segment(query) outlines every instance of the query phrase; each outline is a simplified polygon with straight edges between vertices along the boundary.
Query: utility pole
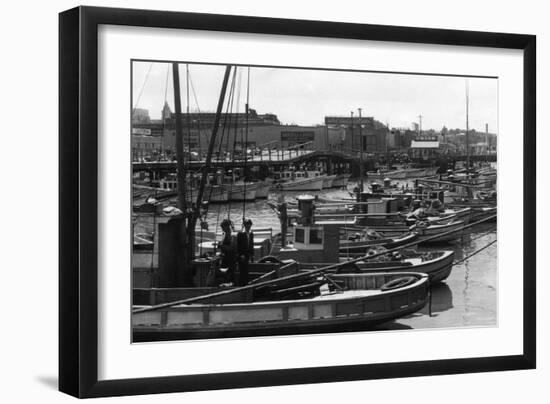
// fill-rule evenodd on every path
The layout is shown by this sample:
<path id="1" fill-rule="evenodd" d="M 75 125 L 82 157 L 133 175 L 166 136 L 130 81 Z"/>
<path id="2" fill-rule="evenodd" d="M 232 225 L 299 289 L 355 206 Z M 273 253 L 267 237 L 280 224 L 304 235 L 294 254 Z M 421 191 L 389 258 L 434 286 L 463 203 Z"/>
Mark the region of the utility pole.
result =
<path id="1" fill-rule="evenodd" d="M 354 115 L 354 112 L 352 111 L 350 112 L 351 116 L 350 134 L 351 138 L 351 150 L 353 153 L 353 149 L 354 131 L 353 125 L 354 123 L 353 119 Z"/>
<path id="2" fill-rule="evenodd" d="M 424 116 L 420 115 L 418 116 L 419 120 L 419 128 L 418 135 L 421 135 L 422 131 L 422 117 Z"/>
<path id="3" fill-rule="evenodd" d="M 387 129 L 385 141 L 385 149 L 386 155 L 387 165 L 388 171 L 391 167 L 389 152 L 388 143 L 388 139 L 391 133 L 389 125 L 389 124 L 386 120 L 386 129 Z M 394 146 L 395 148 L 395 143 Z"/>

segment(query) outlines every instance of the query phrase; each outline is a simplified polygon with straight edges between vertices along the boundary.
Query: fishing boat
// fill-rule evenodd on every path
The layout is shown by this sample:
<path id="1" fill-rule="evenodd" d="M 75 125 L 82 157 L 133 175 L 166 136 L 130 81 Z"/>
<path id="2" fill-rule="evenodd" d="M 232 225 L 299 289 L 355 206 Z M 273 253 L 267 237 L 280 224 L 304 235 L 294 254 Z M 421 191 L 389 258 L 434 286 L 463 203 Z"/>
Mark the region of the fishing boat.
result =
<path id="1" fill-rule="evenodd" d="M 328 189 L 332 187 L 332 184 L 335 177 L 335 175 L 329 175 L 325 174 L 321 171 L 313 169 L 305 169 L 305 174 L 307 178 L 323 178 L 322 189 Z"/>
<path id="2" fill-rule="evenodd" d="M 203 201 L 206 201 L 216 203 L 226 203 L 229 199 L 229 189 L 223 184 L 217 182 L 216 176 L 209 176 L 203 192 Z M 163 199 L 173 198 L 177 196 L 178 192 L 177 174 L 173 173 L 168 175 L 159 181 L 159 187 L 162 192 L 155 197 L 159 201 Z M 200 180 L 199 176 L 195 175 L 186 177 L 186 185 L 188 189 L 186 191 L 186 203 L 193 203 L 198 196 L 197 185 Z"/>
<path id="3" fill-rule="evenodd" d="M 403 250 L 396 255 L 392 255 L 380 260 L 360 262 L 356 263 L 358 268 L 361 272 L 370 271 L 380 272 L 411 271 L 428 274 L 432 284 L 445 280 L 450 275 L 453 265 L 455 251 L 439 251 L 421 252 L 413 250 Z"/>
<path id="4" fill-rule="evenodd" d="M 323 189 L 329 189 L 333 187 L 333 183 L 336 177 L 336 175 L 326 175 L 325 177 L 324 175 L 323 185 Z"/>
<path id="5" fill-rule="evenodd" d="M 429 242 L 432 243 L 445 242 L 454 240 L 461 237 L 463 232 L 459 230 L 465 226 L 464 222 L 460 220 L 454 220 L 454 219 L 447 223 L 442 224 L 425 222 L 418 222 L 414 225 L 410 227 L 410 231 L 416 231 L 419 235 L 419 242 L 424 243 L 428 242 L 424 239 L 430 238 Z M 454 231 L 453 233 L 443 235 L 434 239 L 431 238 L 440 234 L 449 232 Z"/>
<path id="6" fill-rule="evenodd" d="M 337 174 L 332 183 L 332 187 L 335 187 L 342 188 L 347 186 L 350 176 L 350 174 Z"/>
<path id="7" fill-rule="evenodd" d="M 277 180 L 276 188 L 286 191 L 319 191 L 323 189 L 324 178 L 322 176 L 314 177 L 308 177 L 306 171 L 283 171 L 274 175 Z"/>
<path id="8" fill-rule="evenodd" d="M 405 168 L 389 169 L 379 169 L 376 171 L 367 172 L 367 180 L 382 180 L 386 178 L 399 180 L 432 176 L 436 174 L 438 167 L 430 167 L 426 168 Z"/>
<path id="9" fill-rule="evenodd" d="M 342 255 L 342 242 L 341 238 L 343 223 L 336 221 L 316 221 L 314 217 L 314 197 L 307 195 L 298 197 L 300 203 L 301 219 L 298 223 L 292 226 L 292 243 L 278 249 L 275 242 L 270 254 L 275 262 L 291 259 L 299 262 L 303 266 L 322 268 L 333 262 L 345 263 L 352 259 L 356 262 L 350 267 L 359 270 L 366 269 L 374 271 L 385 272 L 389 267 L 392 272 L 401 267 L 406 267 L 408 271 L 430 274 L 432 281 L 437 282 L 443 280 L 448 276 L 451 270 L 454 255 L 454 251 L 438 251 L 427 253 L 410 250 L 400 253 L 396 253 L 380 245 L 373 244 L 369 249 L 363 248 L 356 252 L 344 250 Z M 391 241 L 398 244 L 389 248 L 409 248 L 421 241 L 422 232 L 411 233 L 407 228 L 407 234 Z M 441 231 L 442 239 L 453 236 Z M 451 230 L 447 225 L 440 227 L 445 228 L 447 232 Z M 459 222 L 461 230 L 463 222 Z M 344 246 L 350 245 L 344 241 Z M 424 241 L 429 237 L 423 236 Z M 370 258 L 362 260 L 365 256 Z"/>
<path id="10" fill-rule="evenodd" d="M 481 207 L 472 207 L 471 220 L 475 222 L 476 221 L 478 221 L 486 219 L 494 215 L 494 219 L 491 221 L 496 221 L 497 210 L 497 206 L 483 206 Z"/>
<path id="11" fill-rule="evenodd" d="M 440 282 L 446 279 L 450 274 L 452 270 L 455 253 L 451 250 L 443 251 L 438 251 L 422 252 L 410 249 L 402 250 L 398 253 L 390 253 L 382 255 L 376 259 L 354 262 L 353 265 L 343 266 L 333 272 L 337 273 L 341 273 L 398 272 L 404 271 L 427 274 L 432 284 Z M 305 270 L 309 268 L 321 267 L 325 264 L 319 263 L 303 263 L 301 267 Z M 378 248 L 375 252 L 382 252 Z"/>
<path id="12" fill-rule="evenodd" d="M 273 179 L 269 178 L 264 179 L 266 180 L 260 181 L 253 181 L 253 183 L 257 185 L 255 198 L 258 199 L 263 199 L 268 198 L 270 189 L 271 189 L 273 181 Z"/>
<path id="13" fill-rule="evenodd" d="M 227 337 L 309 333 L 314 332 L 348 331 L 360 329 L 369 329 L 376 325 L 411 314 L 423 308 L 429 299 L 429 275 L 403 271 L 388 273 L 333 274 L 316 277 L 309 283 L 297 286 L 293 283 L 282 283 L 282 287 L 271 290 L 271 297 L 279 300 L 264 300 L 254 296 L 261 296 L 262 284 L 249 286 L 234 292 L 229 291 L 210 294 L 197 299 L 197 291 L 181 288 L 163 292 L 178 300 L 188 298 L 192 302 L 132 314 L 133 342 L 220 337 Z M 148 292 L 151 300 L 148 305 L 133 305 L 134 310 L 152 308 L 157 296 Z M 269 289 L 265 285 L 264 292 Z"/>
<path id="14" fill-rule="evenodd" d="M 250 182 L 245 183 L 241 181 L 242 182 L 236 182 L 232 184 L 228 185 L 229 189 L 229 200 L 234 201 L 254 201 L 256 197 L 256 193 L 258 186 L 256 183 Z"/>
<path id="15" fill-rule="evenodd" d="M 340 230 L 341 237 L 339 245 L 340 245 L 340 252 L 344 255 L 348 253 L 363 253 L 374 247 L 379 247 L 392 248 L 411 243 L 419 237 L 417 233 L 413 232 L 407 232 L 402 235 L 395 237 L 385 237 L 373 230 L 365 229 L 361 232 L 354 231 L 345 227 L 341 227 Z"/>
<path id="16" fill-rule="evenodd" d="M 426 209 L 419 208 L 407 214 L 406 215 L 405 221 L 408 225 L 412 225 L 419 221 L 424 221 L 433 224 L 446 224 L 453 220 L 460 220 L 465 224 L 469 224 L 471 217 L 472 209 L 468 207 L 453 209 L 448 208 L 432 209 L 430 207 Z"/>

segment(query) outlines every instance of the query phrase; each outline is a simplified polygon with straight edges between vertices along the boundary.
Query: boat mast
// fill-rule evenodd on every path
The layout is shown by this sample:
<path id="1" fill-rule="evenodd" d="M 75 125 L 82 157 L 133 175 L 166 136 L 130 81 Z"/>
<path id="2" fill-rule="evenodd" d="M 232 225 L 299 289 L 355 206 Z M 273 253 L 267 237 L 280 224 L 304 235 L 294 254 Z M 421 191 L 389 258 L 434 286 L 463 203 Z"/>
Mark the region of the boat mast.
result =
<path id="1" fill-rule="evenodd" d="M 207 156 L 206 161 L 198 191 L 197 201 L 192 207 L 191 212 L 187 212 L 184 156 L 183 149 L 183 132 L 181 112 L 181 99 L 178 63 L 174 61 L 173 65 L 174 87 L 176 122 L 176 142 L 178 193 L 178 207 L 182 211 L 184 216 L 183 227 L 181 231 L 181 243 L 184 247 L 183 256 L 183 262 L 188 264 L 194 255 L 195 228 L 197 220 L 200 214 L 200 208 L 203 196 L 208 173 L 208 168 L 211 163 L 213 149 L 217 132 L 219 127 L 219 123 L 231 66 L 227 65 L 214 123 Z"/>
<path id="2" fill-rule="evenodd" d="M 189 158 L 191 158 L 191 129 L 190 112 L 190 108 L 189 85 L 189 66 L 190 65 L 186 64 L 186 116 L 187 132 L 188 148 Z M 190 183 L 193 184 L 193 182 Z"/>
<path id="3" fill-rule="evenodd" d="M 467 79 L 466 81 L 466 156 L 467 160 L 466 165 L 466 173 L 468 177 L 470 167 L 470 163 L 469 138 L 469 83 Z"/>
<path id="4" fill-rule="evenodd" d="M 362 118 L 361 114 L 362 108 L 358 108 L 359 122 L 359 127 L 360 149 L 360 185 L 361 183 L 360 189 L 362 193 L 364 190 L 364 186 L 363 169 L 364 171 L 363 162 L 363 151 L 364 147 L 363 146 L 362 125 Z"/>
<path id="5" fill-rule="evenodd" d="M 246 201 L 246 181 L 247 159 L 248 140 L 249 120 L 249 97 L 250 75 L 250 65 L 247 70 L 247 90 L 246 94 L 245 117 L 245 130 L 244 153 L 244 162 L 243 173 L 244 177 L 243 206 L 243 212 L 242 216 L 243 224 L 245 219 Z"/>
<path id="6" fill-rule="evenodd" d="M 186 185 L 185 180 L 186 174 L 184 161 L 182 116 L 179 72 L 179 64 L 175 62 L 172 63 L 173 75 L 175 116 L 176 138 L 177 176 L 178 206 L 182 213 L 182 219 L 179 223 L 179 228 L 176 234 L 178 248 L 176 252 L 176 260 L 179 266 L 184 268 L 181 285 L 187 286 L 190 282 L 190 276 L 189 265 L 192 259 L 192 247 L 189 243 L 188 227 L 185 225 L 188 218 L 186 195 Z"/>
<path id="7" fill-rule="evenodd" d="M 186 175 L 184 162 L 183 143 L 183 133 L 181 111 L 181 97 L 180 90 L 179 67 L 179 63 L 175 62 L 172 64 L 173 70 L 174 96 L 175 111 L 176 143 L 177 173 L 178 199 L 178 208 L 182 211 L 185 216 L 187 216 L 186 187 L 185 179 Z"/>

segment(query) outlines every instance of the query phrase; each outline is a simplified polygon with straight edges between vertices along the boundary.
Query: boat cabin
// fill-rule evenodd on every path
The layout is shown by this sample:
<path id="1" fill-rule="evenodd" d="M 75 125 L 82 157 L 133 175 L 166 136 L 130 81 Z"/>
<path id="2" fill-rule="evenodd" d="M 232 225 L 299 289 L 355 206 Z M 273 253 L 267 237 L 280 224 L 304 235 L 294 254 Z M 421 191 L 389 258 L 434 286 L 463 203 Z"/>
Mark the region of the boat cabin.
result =
<path id="1" fill-rule="evenodd" d="M 177 174 L 173 173 L 167 175 L 159 181 L 158 186 L 160 189 L 168 191 L 177 191 L 178 186 L 177 179 Z M 207 177 L 206 186 L 223 185 L 223 173 L 219 172 L 213 174 L 209 174 Z M 188 186 L 192 189 L 198 189 L 200 184 L 201 179 L 201 175 L 189 175 L 186 179 Z"/>
<path id="2" fill-rule="evenodd" d="M 321 172 L 316 170 L 310 171 L 304 171 L 284 170 L 286 171 L 274 172 L 274 179 L 277 180 L 289 181 L 290 180 L 296 180 L 310 178 L 314 178 L 322 176 Z"/>
<path id="3" fill-rule="evenodd" d="M 339 229 L 343 222 L 335 221 L 320 221 L 316 222 L 314 219 L 314 203 L 315 197 L 310 195 L 303 195 L 298 197 L 298 208 L 300 212 L 300 216 L 296 224 L 291 227 L 292 237 L 293 243 L 288 245 L 279 251 L 278 255 L 280 259 L 294 259 L 300 262 L 338 262 L 339 256 Z"/>

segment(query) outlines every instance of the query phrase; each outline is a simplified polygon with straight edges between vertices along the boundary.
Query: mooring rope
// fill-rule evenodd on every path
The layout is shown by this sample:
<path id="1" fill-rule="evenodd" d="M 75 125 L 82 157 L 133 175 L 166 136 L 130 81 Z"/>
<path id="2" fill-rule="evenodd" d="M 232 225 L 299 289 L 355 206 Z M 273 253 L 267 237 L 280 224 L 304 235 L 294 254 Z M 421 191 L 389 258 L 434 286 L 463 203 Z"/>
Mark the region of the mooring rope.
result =
<path id="1" fill-rule="evenodd" d="M 497 242 L 497 239 L 494 240 L 481 248 L 477 250 L 465 257 L 464 257 L 461 259 L 454 262 L 453 261 L 453 265 L 457 265 L 462 263 L 465 261 L 466 261 L 473 256 L 484 250 L 492 245 Z"/>

